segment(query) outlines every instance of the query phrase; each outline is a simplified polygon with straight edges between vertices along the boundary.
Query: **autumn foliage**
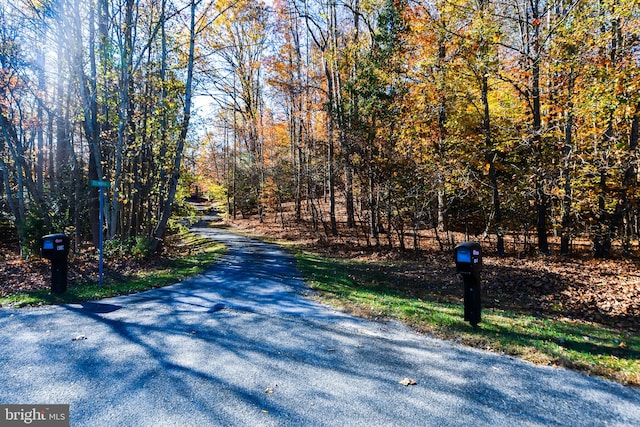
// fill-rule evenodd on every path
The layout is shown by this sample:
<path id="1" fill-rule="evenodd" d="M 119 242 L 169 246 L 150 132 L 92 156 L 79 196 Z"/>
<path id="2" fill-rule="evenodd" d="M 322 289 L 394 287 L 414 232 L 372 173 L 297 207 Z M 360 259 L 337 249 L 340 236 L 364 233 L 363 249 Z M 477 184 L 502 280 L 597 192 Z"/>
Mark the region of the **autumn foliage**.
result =
<path id="1" fill-rule="evenodd" d="M 328 237 L 355 231 L 372 246 L 420 247 L 421 233 L 432 229 L 443 249 L 452 247 L 455 231 L 469 238 L 484 238 L 498 254 L 591 252 L 597 257 L 638 255 L 638 132 L 640 120 L 640 6 L 637 0 L 506 0 L 442 0 L 409 2 L 405 0 L 276 0 L 272 4 L 255 1 L 98 0 L 91 2 L 65 1 L 55 2 L 18 2 L 16 7 L 0 6 L 0 210 L 3 218 L 14 225 L 24 250 L 43 232 L 68 230 L 79 243 L 103 233 L 109 239 L 147 238 L 157 249 L 170 215 L 188 194 L 212 191 L 232 217 L 281 212 L 288 202 L 294 205 L 294 221 L 310 215 L 314 229 Z M 105 223 L 99 224 L 95 180 L 109 180 Z"/>
<path id="2" fill-rule="evenodd" d="M 637 149 L 640 114 L 640 66 L 639 6 L 637 1 L 458 1 L 410 2 L 389 0 L 345 2 L 284 0 L 274 3 L 275 23 L 269 28 L 274 54 L 265 49 L 262 59 L 267 76 L 268 89 L 262 89 L 265 97 L 259 138 L 261 157 L 251 156 L 242 166 L 256 171 L 254 205 L 243 205 L 243 215 L 248 209 L 280 211 L 283 202 L 294 202 L 298 220 L 303 209 L 311 213 L 315 227 L 328 235 L 337 235 L 337 198 L 346 209 L 347 228 L 359 227 L 372 245 L 418 246 L 420 230 L 437 230 L 445 246 L 451 243 L 453 231 L 490 238 L 498 254 L 510 250 L 504 243 L 515 235 L 523 243 L 515 252 L 567 253 L 591 250 L 598 257 L 637 253 L 638 223 Z M 228 168 L 230 210 L 244 195 L 236 190 L 244 176 Z M 218 151 L 216 156 L 233 165 L 248 154 L 237 144 L 235 150 Z M 243 139 L 249 122 L 236 120 L 231 128 Z M 328 200 L 325 210 L 316 200 Z"/>

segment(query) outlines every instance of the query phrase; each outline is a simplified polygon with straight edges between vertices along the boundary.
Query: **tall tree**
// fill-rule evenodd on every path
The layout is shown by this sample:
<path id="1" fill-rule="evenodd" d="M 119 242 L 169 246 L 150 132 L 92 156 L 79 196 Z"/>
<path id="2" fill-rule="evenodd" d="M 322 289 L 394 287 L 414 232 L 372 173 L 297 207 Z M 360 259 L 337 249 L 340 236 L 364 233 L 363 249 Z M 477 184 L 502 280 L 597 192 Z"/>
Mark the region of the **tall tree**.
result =
<path id="1" fill-rule="evenodd" d="M 534 201 L 538 247 L 539 253 L 549 254 L 548 229 L 550 200 L 548 192 L 551 172 L 548 166 L 550 147 L 547 136 L 548 128 L 543 125 L 542 72 L 547 59 L 547 46 L 558 28 L 555 21 L 552 25 L 549 16 L 551 11 L 549 2 L 542 0 L 514 0 L 504 4 L 504 16 L 508 17 L 505 33 L 501 44 L 504 48 L 502 78 L 512 83 L 529 109 L 530 125 L 527 139 L 532 159 L 530 176 L 534 184 L 532 197 Z"/>
<path id="2" fill-rule="evenodd" d="M 193 77 L 195 56 L 195 43 L 197 31 L 196 22 L 196 16 L 197 4 L 196 0 L 191 0 L 190 4 L 190 8 L 188 32 L 188 42 L 187 75 L 185 85 L 184 99 L 182 120 L 173 162 L 173 166 L 170 178 L 167 198 L 162 208 L 160 217 L 154 231 L 154 237 L 151 248 L 152 252 L 157 252 L 161 246 L 166 230 L 167 224 L 172 213 L 180 176 L 183 151 L 187 136 L 191 117 Z"/>

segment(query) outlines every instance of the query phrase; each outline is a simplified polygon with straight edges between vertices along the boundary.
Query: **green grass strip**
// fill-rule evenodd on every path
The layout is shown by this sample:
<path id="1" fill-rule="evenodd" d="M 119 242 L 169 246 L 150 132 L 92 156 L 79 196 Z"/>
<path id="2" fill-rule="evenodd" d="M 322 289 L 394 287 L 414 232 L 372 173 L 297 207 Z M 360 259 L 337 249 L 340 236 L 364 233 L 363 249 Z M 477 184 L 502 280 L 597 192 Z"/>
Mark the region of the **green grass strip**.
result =
<path id="1" fill-rule="evenodd" d="M 17 294 L 0 299 L 0 305 L 4 306 L 19 307 L 69 303 L 102 299 L 114 296 L 135 293 L 176 283 L 202 272 L 224 254 L 226 248 L 223 244 L 189 234 L 182 238 L 182 245 L 189 248 L 190 255 L 170 258 L 160 267 L 155 267 L 148 271 L 128 275 L 123 279 L 113 279 L 106 276 L 102 287 L 98 284 L 97 278 L 86 283 L 74 284 L 69 285 L 66 292 L 62 294 L 51 294 L 50 289 L 41 289 Z"/>
<path id="2" fill-rule="evenodd" d="M 318 291 L 321 300 L 358 315 L 371 318 L 396 319 L 411 325 L 418 330 L 445 339 L 501 353 L 517 356 L 535 363 L 566 367 L 608 378 L 629 385 L 640 386 L 640 337 L 629 332 L 616 330 L 594 323 L 562 318 L 545 318 L 492 309 L 483 311 L 481 327 L 473 328 L 463 320 L 463 305 L 431 299 L 418 299 L 402 291 L 383 274 L 382 265 L 373 262 L 351 261 L 321 257 L 314 254 L 297 252 L 298 266 L 309 285 Z M 462 296 L 462 282 L 460 288 L 460 300 Z"/>

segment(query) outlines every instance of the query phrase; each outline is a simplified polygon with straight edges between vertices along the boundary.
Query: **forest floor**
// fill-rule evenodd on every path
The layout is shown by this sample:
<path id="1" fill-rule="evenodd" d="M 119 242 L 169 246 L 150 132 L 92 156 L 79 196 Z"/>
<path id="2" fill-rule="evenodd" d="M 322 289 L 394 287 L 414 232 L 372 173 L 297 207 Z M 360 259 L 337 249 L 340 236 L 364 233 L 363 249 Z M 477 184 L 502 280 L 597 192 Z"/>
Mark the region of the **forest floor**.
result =
<path id="1" fill-rule="evenodd" d="M 595 259 L 588 250 L 570 256 L 552 255 L 540 255 L 527 251 L 526 255 L 518 251 L 515 243 L 511 245 L 512 253 L 504 257 L 498 257 L 491 241 L 481 241 L 485 253 L 483 261 L 482 282 L 483 307 L 500 309 L 537 316 L 595 322 L 620 330 L 640 331 L 640 257 L 630 258 Z M 443 249 L 435 238 L 424 231 L 420 241 L 420 250 L 400 250 L 396 241 L 391 248 L 384 236 L 379 247 L 367 242 L 361 230 L 359 234 L 340 228 L 340 237 L 331 237 L 321 229 L 315 230 L 311 222 L 268 214 L 260 222 L 257 216 L 244 219 L 228 220 L 229 226 L 245 233 L 294 244 L 299 248 L 331 257 L 366 262 L 368 269 L 378 269 L 386 283 L 394 283 L 395 291 L 420 298 L 446 302 L 462 302 L 462 281 L 456 272 L 451 244 Z M 413 237 L 406 237 L 406 247 L 413 247 Z M 464 235 L 455 236 L 458 243 L 464 240 Z"/>
<path id="2" fill-rule="evenodd" d="M 503 258 L 491 254 L 490 242 L 482 242 L 486 254 L 483 260 L 482 282 L 483 306 L 530 314 L 595 322 L 621 330 L 640 331 L 640 260 L 623 258 L 595 259 L 588 253 L 565 256 L 522 255 L 516 252 Z M 256 217 L 226 221 L 228 226 L 243 232 L 280 241 L 288 241 L 300 248 L 336 258 L 367 262 L 369 268 L 376 268 L 390 282 L 396 284 L 398 292 L 407 293 L 418 298 L 430 298 L 439 301 L 460 302 L 462 296 L 461 281 L 456 272 L 450 248 L 442 250 L 436 240 L 422 237 L 420 250 L 402 250 L 383 245 L 367 244 L 363 236 L 341 229 L 339 237 L 331 237 L 321 229 L 317 232 L 309 221 L 295 221 L 270 214 L 261 221 Z M 0 245 L 0 297 L 35 289 L 47 289 L 50 285 L 50 263 L 35 256 L 28 260 L 21 259 L 14 244 Z M 69 281 L 77 283 L 97 277 L 97 258 L 86 250 L 70 257 Z M 108 261 L 105 273 L 111 277 L 147 270 L 163 263 L 163 257 L 156 257 L 144 262 L 130 260 Z"/>
<path id="3" fill-rule="evenodd" d="M 50 261 L 34 255 L 24 260 L 19 254 L 17 241 L 12 241 L 5 239 L 4 243 L 0 243 L 0 298 L 36 290 L 49 290 L 51 282 L 51 266 Z M 105 260 L 104 265 L 104 275 L 105 281 L 123 282 L 141 273 L 163 268 L 170 260 L 187 254 L 189 249 L 177 244 L 167 247 L 162 255 L 158 255 L 145 259 L 135 259 L 130 257 Z M 69 286 L 87 283 L 97 283 L 99 274 L 98 258 L 91 244 L 71 252 L 68 259 L 68 280 Z"/>

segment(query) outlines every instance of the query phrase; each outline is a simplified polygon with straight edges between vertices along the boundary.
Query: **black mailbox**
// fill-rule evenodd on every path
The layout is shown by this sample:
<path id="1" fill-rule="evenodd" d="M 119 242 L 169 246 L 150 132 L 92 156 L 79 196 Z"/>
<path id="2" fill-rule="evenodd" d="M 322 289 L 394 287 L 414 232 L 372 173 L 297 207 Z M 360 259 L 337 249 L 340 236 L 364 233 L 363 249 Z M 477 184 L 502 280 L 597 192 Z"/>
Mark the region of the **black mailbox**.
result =
<path id="1" fill-rule="evenodd" d="M 464 282 L 464 320 L 469 322 L 475 328 L 481 320 L 481 282 L 480 273 L 482 269 L 482 249 L 479 243 L 473 242 L 465 242 L 456 246 L 454 250 L 456 266 L 457 272 L 461 274 Z"/>
<path id="2" fill-rule="evenodd" d="M 43 257 L 51 260 L 51 267 L 52 271 L 51 278 L 51 293 L 64 293 L 67 289 L 67 276 L 68 266 L 67 259 L 70 248 L 70 241 L 69 237 L 63 234 L 51 234 L 41 238 L 41 253 Z"/>
<path id="3" fill-rule="evenodd" d="M 53 234 L 42 237 L 41 243 L 41 250 L 42 256 L 50 260 L 66 260 L 69 252 L 70 241 L 69 237 L 63 234 Z"/>
<path id="4" fill-rule="evenodd" d="M 480 244 L 473 242 L 465 242 L 455 246 L 455 256 L 457 272 L 461 274 L 470 274 L 479 273 L 482 268 L 482 250 Z"/>

